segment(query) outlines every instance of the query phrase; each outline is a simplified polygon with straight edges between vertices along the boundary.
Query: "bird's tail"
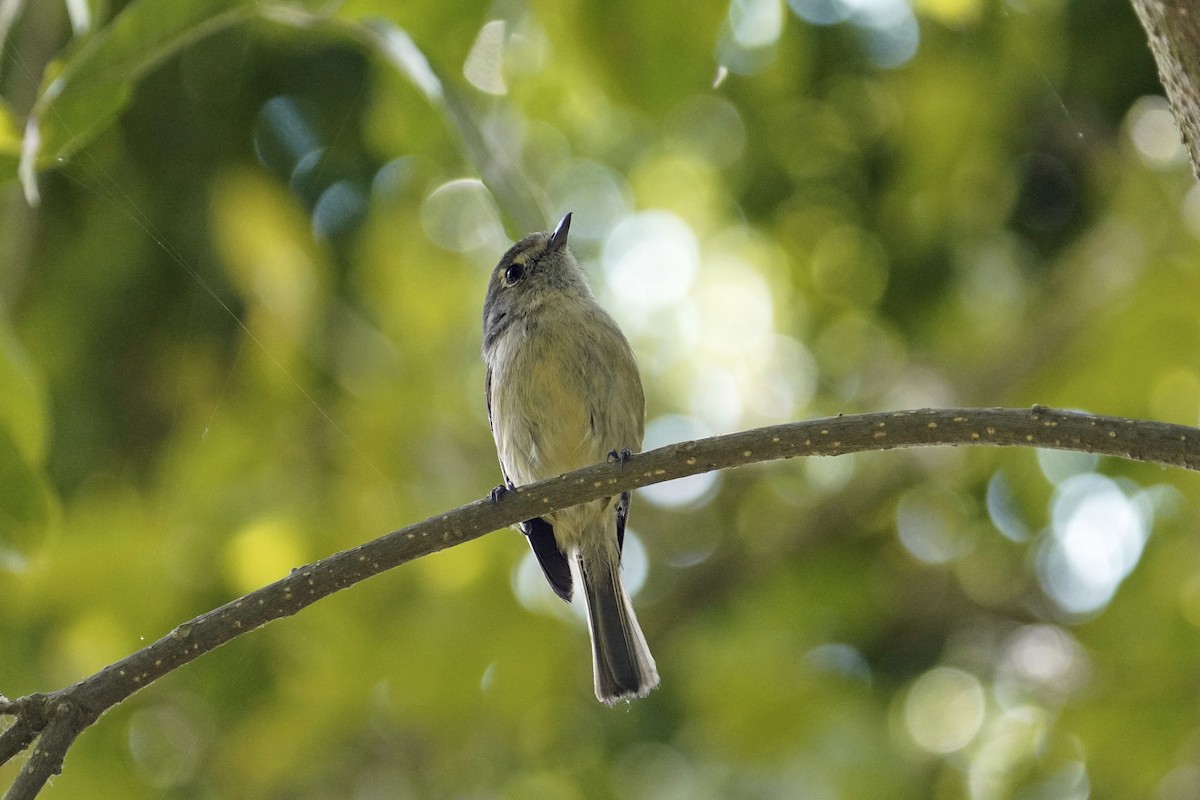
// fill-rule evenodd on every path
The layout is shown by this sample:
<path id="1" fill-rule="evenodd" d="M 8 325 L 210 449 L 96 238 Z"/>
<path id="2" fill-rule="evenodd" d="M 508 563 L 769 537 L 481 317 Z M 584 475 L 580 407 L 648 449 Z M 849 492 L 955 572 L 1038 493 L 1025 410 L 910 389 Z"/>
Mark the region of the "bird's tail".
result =
<path id="1" fill-rule="evenodd" d="M 578 564 L 583 586 L 592 644 L 596 697 L 610 706 L 619 700 L 644 697 L 660 683 L 655 663 L 640 627 L 629 597 L 623 586 L 618 552 L 607 553 L 591 558 L 579 557 Z"/>

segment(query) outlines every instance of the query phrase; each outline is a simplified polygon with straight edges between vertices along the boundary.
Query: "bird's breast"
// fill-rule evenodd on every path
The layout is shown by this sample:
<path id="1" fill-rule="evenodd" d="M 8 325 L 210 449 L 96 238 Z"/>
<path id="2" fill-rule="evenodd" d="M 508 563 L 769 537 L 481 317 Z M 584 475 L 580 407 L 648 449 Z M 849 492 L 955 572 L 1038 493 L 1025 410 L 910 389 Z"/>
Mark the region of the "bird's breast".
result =
<path id="1" fill-rule="evenodd" d="M 623 339 L 615 350 L 593 336 L 580 335 L 581 325 L 566 323 L 552 326 L 541 325 L 536 331 L 510 331 L 498 344 L 492 363 L 491 401 L 493 429 L 500 457 L 510 479 L 518 485 L 544 479 L 602 461 L 611 450 L 640 449 L 642 424 L 642 395 L 635 365 Z"/>

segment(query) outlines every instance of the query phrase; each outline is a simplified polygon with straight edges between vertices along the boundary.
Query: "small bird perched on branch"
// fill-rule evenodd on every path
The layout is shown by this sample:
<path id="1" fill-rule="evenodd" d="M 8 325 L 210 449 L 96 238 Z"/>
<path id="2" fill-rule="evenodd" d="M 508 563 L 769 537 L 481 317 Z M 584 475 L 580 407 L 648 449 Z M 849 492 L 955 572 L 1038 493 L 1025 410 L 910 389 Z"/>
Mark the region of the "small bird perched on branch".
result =
<path id="1" fill-rule="evenodd" d="M 492 493 L 496 499 L 510 488 L 542 480 L 612 458 L 623 461 L 641 448 L 644 430 L 644 396 L 633 351 L 615 322 L 594 299 L 567 241 L 571 220 L 569 212 L 552 233 L 531 233 L 509 248 L 491 274 L 483 310 L 483 356 L 487 366 L 486 395 L 490 422 L 505 482 Z M 570 602 L 576 574 L 582 583 L 591 637 L 597 699 L 607 704 L 645 696 L 660 683 L 656 667 L 621 578 L 621 553 L 631 494 L 627 492 L 524 521 L 521 526 L 553 591 Z"/>

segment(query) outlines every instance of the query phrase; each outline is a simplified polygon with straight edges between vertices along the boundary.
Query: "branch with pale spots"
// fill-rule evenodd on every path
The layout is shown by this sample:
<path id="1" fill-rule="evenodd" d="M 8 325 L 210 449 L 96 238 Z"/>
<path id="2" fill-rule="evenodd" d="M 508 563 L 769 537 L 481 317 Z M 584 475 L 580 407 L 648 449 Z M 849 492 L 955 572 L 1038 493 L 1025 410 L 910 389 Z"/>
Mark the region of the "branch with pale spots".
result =
<path id="1" fill-rule="evenodd" d="M 4 800 L 30 800 L 61 769 L 66 752 L 75 738 L 113 706 L 179 667 L 271 621 L 290 616 L 322 598 L 412 560 L 473 540 L 487 533 L 553 511 L 644 486 L 706 472 L 783 459 L 916 447 L 981 445 L 1076 450 L 1200 471 L 1200 429 L 1158 422 L 1091 415 L 1036 406 L 1031 409 L 943 409 L 860 414 L 792 423 L 675 444 L 597 465 L 509 491 L 494 503 L 489 496 L 292 571 L 288 576 L 182 624 L 152 644 L 66 688 L 9 700 L 0 695 L 0 715 L 14 720 L 0 736 L 0 765 L 33 745 L 31 754 L 6 794 Z"/>

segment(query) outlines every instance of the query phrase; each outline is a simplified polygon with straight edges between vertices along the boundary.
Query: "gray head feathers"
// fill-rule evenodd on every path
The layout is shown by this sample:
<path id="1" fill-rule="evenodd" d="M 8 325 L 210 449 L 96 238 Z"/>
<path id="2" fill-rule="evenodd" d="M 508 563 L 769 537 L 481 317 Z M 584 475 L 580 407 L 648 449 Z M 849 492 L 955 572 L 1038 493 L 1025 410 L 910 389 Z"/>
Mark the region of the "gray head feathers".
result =
<path id="1" fill-rule="evenodd" d="M 532 233 L 517 242 L 504 253 L 491 275 L 483 310 L 483 345 L 485 353 L 498 336 L 515 321 L 529 314 L 532 310 L 556 297 L 591 303 L 595 302 L 576 260 L 567 245 L 571 216 L 569 212 L 553 231 Z"/>

